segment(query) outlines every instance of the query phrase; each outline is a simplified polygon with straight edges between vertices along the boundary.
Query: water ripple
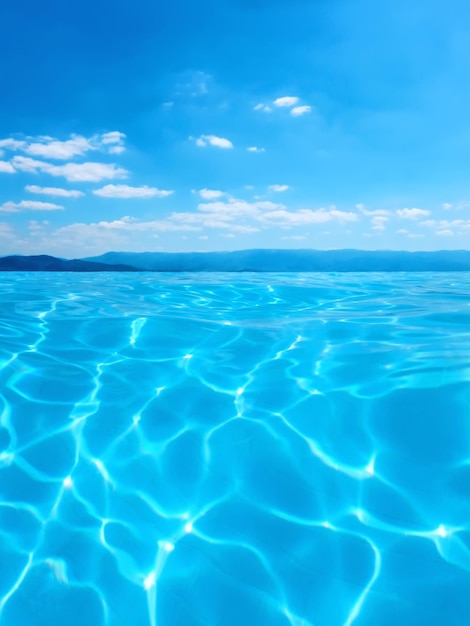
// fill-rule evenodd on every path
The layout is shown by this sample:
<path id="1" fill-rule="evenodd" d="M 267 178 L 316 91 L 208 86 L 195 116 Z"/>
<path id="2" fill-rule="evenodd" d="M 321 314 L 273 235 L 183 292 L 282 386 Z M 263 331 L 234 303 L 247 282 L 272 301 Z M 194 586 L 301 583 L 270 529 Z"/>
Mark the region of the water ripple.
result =
<path id="1" fill-rule="evenodd" d="M 11 274 L 0 276 L 0 626 L 240 626 L 387 626 L 392 625 L 467 626 L 470 621 L 470 386 L 469 274 L 198 274 Z"/>

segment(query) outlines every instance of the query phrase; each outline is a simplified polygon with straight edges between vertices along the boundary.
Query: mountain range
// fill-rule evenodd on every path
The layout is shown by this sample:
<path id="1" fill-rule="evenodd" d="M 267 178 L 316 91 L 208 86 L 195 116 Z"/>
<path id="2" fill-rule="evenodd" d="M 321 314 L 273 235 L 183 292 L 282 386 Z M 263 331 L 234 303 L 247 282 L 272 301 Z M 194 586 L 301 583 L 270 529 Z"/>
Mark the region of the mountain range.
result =
<path id="1" fill-rule="evenodd" d="M 69 271 L 73 272 L 122 271 L 132 272 L 141 271 L 170 272 L 313 272 L 424 271 L 470 271 L 470 251 L 463 250 L 455 251 L 418 252 L 386 251 L 338 250 L 321 251 L 313 250 L 259 249 L 228 252 L 203 252 L 181 253 L 149 252 L 136 253 L 128 252 L 111 252 L 95 257 L 69 260 L 46 255 L 26 256 L 17 255 L 0 258 L 0 271 Z"/>
<path id="2" fill-rule="evenodd" d="M 122 264 L 112 264 L 88 261 L 84 260 L 68 260 L 46 255 L 23 256 L 17 255 L 13 255 L 0 258 L 0 271 L 50 271 L 71 272 L 126 271 L 140 271 L 135 268 Z"/>

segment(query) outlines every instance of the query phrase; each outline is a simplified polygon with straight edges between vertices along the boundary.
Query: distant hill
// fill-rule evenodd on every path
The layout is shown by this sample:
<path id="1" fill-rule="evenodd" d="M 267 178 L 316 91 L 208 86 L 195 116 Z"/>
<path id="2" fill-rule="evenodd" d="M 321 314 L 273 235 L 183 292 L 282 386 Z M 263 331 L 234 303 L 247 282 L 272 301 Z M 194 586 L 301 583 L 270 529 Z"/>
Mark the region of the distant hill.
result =
<path id="1" fill-rule="evenodd" d="M 152 271 L 161 272 L 251 272 L 330 272 L 411 271 L 470 271 L 470 251 L 405 252 L 389 251 L 335 250 L 328 251 L 306 250 L 272 250 L 263 249 L 229 252 L 161 253 L 146 252 L 140 253 L 110 252 L 100 256 L 83 259 L 67 260 L 46 255 L 28 256 L 17 255 L 0 258 L 0 271 L 7 271 L 118 272 Z"/>
<path id="2" fill-rule="evenodd" d="M 14 255 L 0 258 L 0 271 L 49 271 L 72 272 L 86 272 L 111 271 L 115 272 L 122 271 L 140 271 L 137 269 L 124 264 L 112 264 L 95 262 L 83 260 L 67 260 L 45 255 L 25 256 Z"/>
<path id="3" fill-rule="evenodd" d="M 178 272 L 210 271 L 233 272 L 249 271 L 262 272 L 307 272 L 311 271 L 340 272 L 393 271 L 470 271 L 470 251 L 405 252 L 399 251 L 377 251 L 343 250 L 320 251 L 314 250 L 259 249 L 227 252 L 164 253 L 160 252 L 127 253 L 123 252 L 110 252 L 100 256 L 86 259 L 88 261 L 109 264 L 127 264 L 145 271 Z"/>

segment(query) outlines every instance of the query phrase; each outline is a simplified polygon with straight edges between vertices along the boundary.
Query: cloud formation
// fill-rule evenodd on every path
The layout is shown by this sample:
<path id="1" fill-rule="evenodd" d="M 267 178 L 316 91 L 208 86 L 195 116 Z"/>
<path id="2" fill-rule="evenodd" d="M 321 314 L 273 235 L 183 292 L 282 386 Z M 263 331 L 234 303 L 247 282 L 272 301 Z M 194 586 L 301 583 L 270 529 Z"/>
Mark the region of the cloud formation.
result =
<path id="1" fill-rule="evenodd" d="M 280 97 L 274 100 L 273 104 L 277 107 L 292 107 L 298 104 L 299 100 L 299 98 L 298 97 L 288 96 L 283 96 L 285 97 Z"/>
<path id="2" fill-rule="evenodd" d="M 268 105 L 266 105 L 262 103 L 259 103 L 253 107 L 253 110 L 258 111 L 260 110 L 266 112 L 271 112 L 272 110 L 272 108 Z"/>
<path id="3" fill-rule="evenodd" d="M 389 220 L 389 218 L 385 216 L 379 216 L 381 215 L 377 216 L 374 216 L 371 221 L 372 223 L 372 229 L 379 232 L 383 232 L 385 229 L 385 225 Z"/>
<path id="4" fill-rule="evenodd" d="M 99 150 L 114 154 L 118 154 L 124 151 L 124 141 L 126 137 L 124 133 L 117 131 L 112 131 L 99 135 L 97 134 L 90 137 L 72 134 L 67 140 L 61 140 L 48 136 L 27 137 L 21 140 L 12 138 L 7 138 L 0 141 L 0 149 L 3 149 L 16 152 L 21 152 L 30 156 L 56 160 L 68 160 L 85 155 L 88 151 L 95 151 Z"/>
<path id="5" fill-rule="evenodd" d="M 41 211 L 50 211 L 61 210 L 65 208 L 63 206 L 52 203 L 43 202 L 39 201 L 20 201 L 19 203 L 15 203 L 10 201 L 6 202 L 0 206 L 0 212 L 9 213 L 16 213 L 21 212 L 26 210 Z"/>
<path id="6" fill-rule="evenodd" d="M 101 197 L 127 199 L 136 198 L 146 199 L 156 197 L 161 198 L 169 196 L 173 194 L 174 190 L 161 190 L 157 188 L 148 186 L 134 187 L 126 185 L 118 185 L 110 184 L 93 191 L 93 194 Z"/>
<path id="7" fill-rule="evenodd" d="M 284 108 L 291 109 L 290 114 L 294 117 L 299 117 L 311 112 L 313 108 L 309 105 L 299 105 L 299 98 L 295 96 L 282 96 L 284 97 L 279 97 L 272 102 L 272 106 L 259 103 L 252 108 L 256 111 L 271 112 L 273 106 L 277 108 Z"/>
<path id="8" fill-rule="evenodd" d="M 303 105 L 301 106 L 297 106 L 293 108 L 290 112 L 292 116 L 297 117 L 301 116 L 307 113 L 310 113 L 312 109 L 311 106 L 307 105 Z"/>
<path id="9" fill-rule="evenodd" d="M 220 137 L 213 135 L 202 135 L 196 139 L 196 145 L 199 147 L 205 147 L 209 145 L 215 147 L 226 149 L 230 149 L 234 147 L 232 142 L 225 138 Z"/>
<path id="10" fill-rule="evenodd" d="M 0 173 L 8 173 L 12 174 L 16 171 L 14 167 L 8 162 L 4 161 L 0 161 Z"/>
<path id="11" fill-rule="evenodd" d="M 68 197 L 77 198 L 85 195 L 83 192 L 76 190 L 70 190 L 61 188 L 51 187 L 42 187 L 35 185 L 26 185 L 25 190 L 31 193 L 60 197 Z"/>
<path id="12" fill-rule="evenodd" d="M 205 200 L 210 200 L 214 199 L 219 198 L 225 195 L 225 193 L 219 190 L 202 189 L 198 192 L 200 196 L 200 197 L 204 199 Z"/>
<path id="13" fill-rule="evenodd" d="M 401 219 L 416 220 L 421 217 L 425 217 L 430 215 L 430 211 L 417 208 L 405 208 L 396 210 L 396 213 Z"/>
<path id="14" fill-rule="evenodd" d="M 274 184 L 267 187 L 270 192 L 284 192 L 288 190 L 289 188 L 289 186 L 284 184 L 285 185 Z"/>
<path id="15" fill-rule="evenodd" d="M 48 162 L 36 160 L 29 157 L 16 156 L 12 159 L 11 163 L 15 170 L 30 173 L 36 173 L 40 172 L 56 176 L 61 176 L 70 182 L 98 182 L 105 179 L 126 178 L 128 173 L 125 169 L 119 167 L 115 164 L 109 164 L 96 162 L 74 163 L 67 163 L 63 165 L 56 165 Z"/>

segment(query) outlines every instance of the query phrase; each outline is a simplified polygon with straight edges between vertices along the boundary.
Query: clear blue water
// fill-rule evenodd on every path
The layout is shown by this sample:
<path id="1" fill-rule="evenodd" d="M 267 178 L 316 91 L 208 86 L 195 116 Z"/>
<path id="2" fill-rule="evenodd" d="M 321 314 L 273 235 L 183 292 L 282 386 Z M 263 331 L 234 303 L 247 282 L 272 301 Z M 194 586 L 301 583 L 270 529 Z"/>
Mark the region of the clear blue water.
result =
<path id="1" fill-rule="evenodd" d="M 267 275 L 48 274 L 0 274 L 0 626 L 392 626 L 468 626 L 470 618 L 470 274 L 319 274 Z"/>

